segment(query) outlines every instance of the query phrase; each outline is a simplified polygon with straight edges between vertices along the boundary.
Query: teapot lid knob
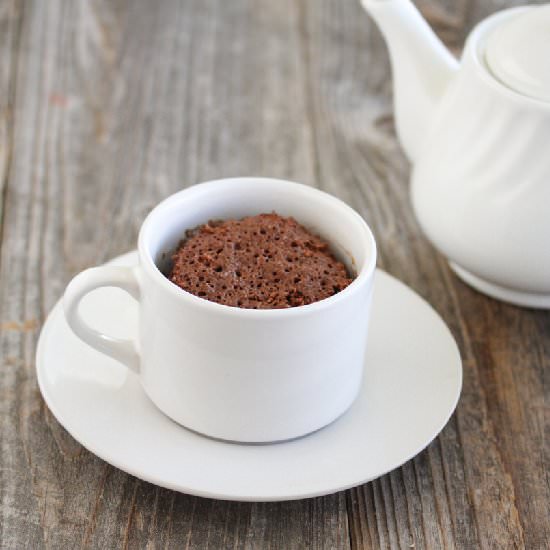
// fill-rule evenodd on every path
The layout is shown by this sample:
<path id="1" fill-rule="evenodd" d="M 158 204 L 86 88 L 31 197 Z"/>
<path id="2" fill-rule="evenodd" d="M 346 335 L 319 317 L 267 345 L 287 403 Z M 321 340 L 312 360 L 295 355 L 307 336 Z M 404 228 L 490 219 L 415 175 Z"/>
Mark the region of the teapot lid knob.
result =
<path id="1" fill-rule="evenodd" d="M 488 67 L 492 74 L 506 86 L 521 94 L 544 101 L 550 102 L 550 5 L 532 7 L 507 20 L 493 30 L 486 39 L 485 58 Z"/>

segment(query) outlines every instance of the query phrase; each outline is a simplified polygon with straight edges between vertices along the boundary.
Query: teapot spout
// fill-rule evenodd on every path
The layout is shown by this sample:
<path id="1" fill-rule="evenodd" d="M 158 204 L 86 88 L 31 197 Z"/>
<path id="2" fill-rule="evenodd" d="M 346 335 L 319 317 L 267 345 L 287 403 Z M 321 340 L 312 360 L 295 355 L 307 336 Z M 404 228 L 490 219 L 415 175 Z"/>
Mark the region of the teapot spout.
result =
<path id="1" fill-rule="evenodd" d="M 447 85 L 458 68 L 458 61 L 445 47 L 410 0 L 361 0 L 362 5 L 373 18 L 379 27 L 388 45 L 390 55 L 394 85 L 394 98 L 396 125 L 398 135 L 404 150 L 411 161 L 415 160 L 427 128 L 431 123 L 433 113 Z"/>

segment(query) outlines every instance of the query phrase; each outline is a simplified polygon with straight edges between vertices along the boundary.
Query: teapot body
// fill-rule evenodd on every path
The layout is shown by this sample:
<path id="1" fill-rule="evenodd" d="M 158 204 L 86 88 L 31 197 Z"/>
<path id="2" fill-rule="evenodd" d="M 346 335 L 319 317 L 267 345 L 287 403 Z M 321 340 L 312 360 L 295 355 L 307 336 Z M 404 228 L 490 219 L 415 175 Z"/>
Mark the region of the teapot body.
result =
<path id="1" fill-rule="evenodd" d="M 481 23 L 468 38 L 460 69 L 448 86 L 427 126 L 426 135 L 414 161 L 411 186 L 413 207 L 424 232 L 437 248 L 444 253 L 459 276 L 483 292 L 513 303 L 534 307 L 550 308 L 550 103 L 523 96 L 501 84 L 486 68 L 483 58 L 483 39 L 490 28 L 519 10 L 513 9 L 498 13 Z"/>

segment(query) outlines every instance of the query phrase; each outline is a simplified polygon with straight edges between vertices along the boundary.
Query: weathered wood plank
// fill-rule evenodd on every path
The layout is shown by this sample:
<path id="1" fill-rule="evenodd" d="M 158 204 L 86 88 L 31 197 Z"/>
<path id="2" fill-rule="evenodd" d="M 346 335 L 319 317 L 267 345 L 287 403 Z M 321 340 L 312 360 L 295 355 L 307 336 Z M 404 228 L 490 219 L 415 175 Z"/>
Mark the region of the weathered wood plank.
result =
<path id="1" fill-rule="evenodd" d="M 5 3 L 0 6 L 0 228 L 3 224 L 3 214 L 4 192 L 6 188 L 6 181 L 9 169 L 13 132 L 13 108 L 15 85 L 15 73 L 17 64 L 18 44 L 22 19 L 21 8 L 19 3 L 14 0 Z"/>
<path id="2" fill-rule="evenodd" d="M 18 279 L 10 276 L 10 270 L 14 267 L 8 259 L 9 237 L 12 232 L 12 218 L 9 214 L 9 178 L 12 171 L 14 133 L 17 129 L 16 98 L 16 79 L 22 56 L 20 44 L 24 19 L 23 2 L 9 1 L 0 5 L 0 218 L 1 222 L 0 295 L 2 310 L 0 325 L 0 538 L 2 547 L 38 547 L 42 540 L 39 511 L 32 504 L 35 500 L 32 482 L 26 466 L 30 461 L 27 438 L 28 432 L 22 432 L 20 422 L 24 421 L 19 404 L 22 400 L 32 404 L 23 414 L 30 414 L 33 409 L 40 406 L 39 396 L 32 396 L 28 382 L 32 377 L 32 356 L 27 355 L 27 351 L 33 347 L 33 339 L 39 325 L 35 317 L 28 317 L 22 306 L 26 292 L 24 277 Z"/>
<path id="3" fill-rule="evenodd" d="M 22 2 L 10 0 L 0 7 L 0 180 L 5 198 L 0 263 L 0 495 L 0 547 L 5 548 L 182 548 L 544 548 L 550 546 L 548 469 L 550 340 L 550 314 L 519 309 L 485 298 L 460 283 L 423 237 L 409 207 L 407 183 L 409 168 L 394 135 L 387 50 L 378 32 L 357 2 L 315 1 L 194 0 L 153 3 L 143 0 Z M 55 421 L 40 399 L 33 370 L 38 328 L 74 273 L 133 247 L 142 218 L 155 203 L 177 189 L 214 177 L 251 174 L 287 178 L 321 187 L 353 205 L 373 227 L 379 243 L 380 265 L 419 291 L 448 322 L 465 358 L 463 395 L 457 411 L 438 439 L 414 460 L 377 481 L 337 495 L 297 502 L 246 504 L 201 499 L 158 488 L 112 468 L 82 448 Z M 424 0 L 419 4 L 445 41 L 456 51 L 473 23 L 494 10 L 517 1 L 440 2 Z"/>
<path id="4" fill-rule="evenodd" d="M 14 125 L 13 114 L 13 108 L 15 88 L 15 77 L 18 55 L 18 44 L 22 19 L 21 6 L 16 0 L 12 0 L 0 5 L 0 226 L 3 225 L 3 212 L 4 192 L 6 188 L 6 180 L 8 176 Z"/>

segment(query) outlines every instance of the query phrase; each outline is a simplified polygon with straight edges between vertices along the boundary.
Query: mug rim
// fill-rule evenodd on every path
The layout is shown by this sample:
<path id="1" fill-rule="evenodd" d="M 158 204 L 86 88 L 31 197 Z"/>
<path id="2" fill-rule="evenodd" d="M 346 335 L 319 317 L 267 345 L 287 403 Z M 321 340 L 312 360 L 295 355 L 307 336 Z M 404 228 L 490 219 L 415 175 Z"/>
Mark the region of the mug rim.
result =
<path id="1" fill-rule="evenodd" d="M 318 312 L 334 306 L 341 301 L 352 297 L 370 278 L 376 268 L 377 252 L 376 241 L 370 228 L 363 218 L 351 207 L 338 198 L 322 190 L 292 181 L 273 178 L 247 176 L 216 179 L 193 185 L 177 192 L 169 196 L 156 205 L 146 217 L 140 229 L 138 239 L 138 250 L 141 268 L 147 271 L 153 280 L 179 300 L 183 300 L 196 307 L 209 310 L 213 313 L 243 316 L 254 318 L 267 318 L 296 316 Z M 246 308 L 217 303 L 195 295 L 178 286 L 168 279 L 160 270 L 153 259 L 146 242 L 148 234 L 152 229 L 153 222 L 160 212 L 186 193 L 199 192 L 209 187 L 215 187 L 243 181 L 274 184 L 283 186 L 290 190 L 298 190 L 302 193 L 308 193 L 312 195 L 322 196 L 325 200 L 329 200 L 348 216 L 354 218 L 361 227 L 367 250 L 367 259 L 350 284 L 344 289 L 336 294 L 309 304 L 285 308 L 258 309 Z"/>

